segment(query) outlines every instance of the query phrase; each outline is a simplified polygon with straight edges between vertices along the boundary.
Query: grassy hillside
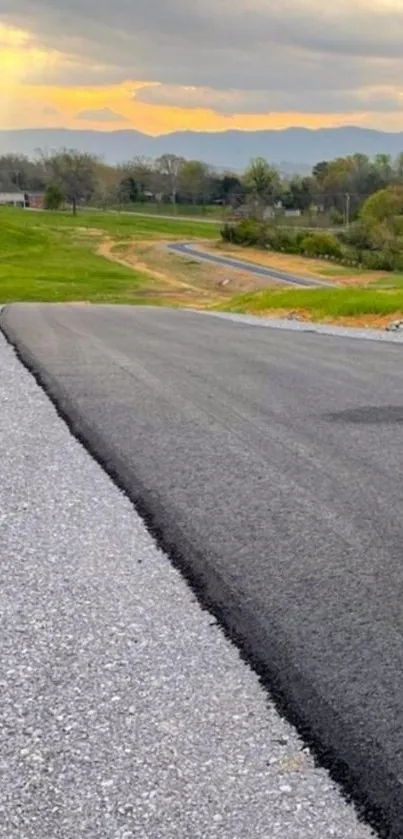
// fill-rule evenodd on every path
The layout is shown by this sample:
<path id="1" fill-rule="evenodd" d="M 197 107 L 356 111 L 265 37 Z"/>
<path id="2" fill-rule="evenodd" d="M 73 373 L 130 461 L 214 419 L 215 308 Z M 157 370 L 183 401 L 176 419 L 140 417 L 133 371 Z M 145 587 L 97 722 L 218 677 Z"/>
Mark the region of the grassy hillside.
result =
<path id="1" fill-rule="evenodd" d="M 403 316 L 403 275 L 390 274 L 385 278 L 374 273 L 374 282 L 366 286 L 355 285 L 330 288 L 267 288 L 256 290 L 250 275 L 233 273 L 167 253 L 159 244 L 170 239 L 188 240 L 193 237 L 212 241 L 218 239 L 218 225 L 201 223 L 196 220 L 172 220 L 97 212 L 81 213 L 75 218 L 65 213 L 45 213 L 1 208 L 0 213 L 0 303 L 20 301 L 118 303 L 188 306 L 267 315 L 274 314 L 281 316 L 294 312 L 306 319 L 334 321 L 366 325 L 383 326 L 394 317 Z"/>
<path id="2" fill-rule="evenodd" d="M 134 239 L 173 238 L 186 239 L 194 236 L 208 238 L 218 236 L 214 225 L 205 225 L 192 221 L 186 222 L 123 216 L 100 213 L 81 213 L 76 218 L 64 213 L 40 213 L 2 208 L 0 212 L 0 302 L 21 301 L 47 301 L 51 302 L 74 301 L 109 302 L 147 302 L 147 294 L 157 283 L 148 275 L 132 268 L 109 261 L 96 252 L 101 241 L 109 237 L 115 240 Z M 158 295 L 154 295 L 154 302 L 159 302 Z"/>

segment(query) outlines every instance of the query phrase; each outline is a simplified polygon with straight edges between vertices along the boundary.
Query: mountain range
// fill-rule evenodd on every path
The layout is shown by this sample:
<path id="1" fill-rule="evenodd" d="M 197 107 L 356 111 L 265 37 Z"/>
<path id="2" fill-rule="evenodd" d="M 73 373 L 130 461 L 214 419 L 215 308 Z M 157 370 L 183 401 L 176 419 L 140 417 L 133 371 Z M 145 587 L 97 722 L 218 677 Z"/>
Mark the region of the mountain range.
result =
<path id="1" fill-rule="evenodd" d="M 262 156 L 285 172 L 306 171 L 316 162 L 359 152 L 372 156 L 378 153 L 388 153 L 395 156 L 403 150 L 403 133 L 390 133 L 350 126 L 335 128 L 325 128 L 313 130 L 298 127 L 282 130 L 203 132 L 182 131 L 153 137 L 136 130 L 96 131 L 44 128 L 0 131 L 0 154 L 10 153 L 34 156 L 38 148 L 49 152 L 65 147 L 95 154 L 110 164 L 122 163 L 136 156 L 155 158 L 165 153 L 173 153 L 189 159 L 200 159 L 220 169 L 243 170 L 252 157 Z"/>

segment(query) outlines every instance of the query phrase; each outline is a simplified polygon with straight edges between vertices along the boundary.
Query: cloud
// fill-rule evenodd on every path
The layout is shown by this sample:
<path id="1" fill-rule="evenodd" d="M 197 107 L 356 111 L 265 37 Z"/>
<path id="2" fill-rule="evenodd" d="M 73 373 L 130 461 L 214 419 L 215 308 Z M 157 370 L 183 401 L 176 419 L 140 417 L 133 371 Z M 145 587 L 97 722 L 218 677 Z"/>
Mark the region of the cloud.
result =
<path id="1" fill-rule="evenodd" d="M 191 86 L 169 85 L 161 83 L 144 86 L 133 94 L 134 101 L 158 106 L 173 107 L 184 109 L 207 109 L 223 115 L 248 114 L 266 114 L 283 110 L 288 112 L 304 110 L 314 113 L 333 112 L 356 112 L 360 110 L 391 111 L 403 108 L 403 99 L 398 91 L 387 86 L 352 90 L 290 90 L 284 89 L 274 90 L 217 90 L 212 88 Z"/>
<path id="2" fill-rule="evenodd" d="M 45 106 L 42 110 L 42 114 L 45 116 L 60 116 L 60 111 L 56 108 L 52 106 Z"/>
<path id="3" fill-rule="evenodd" d="M 106 106 L 105 108 L 84 110 L 80 112 L 76 115 L 76 119 L 85 121 L 102 122 L 125 122 L 129 120 L 123 115 L 118 113 Z"/>
<path id="4" fill-rule="evenodd" d="M 400 109 L 399 91 L 403 88 L 403 62 L 401 46 L 403 38 L 403 7 L 398 0 L 340 0 L 330 5 L 318 0 L 283 0 L 282 4 L 266 0 L 204 0 L 200 5 L 185 0 L 117 0 L 112 4 L 104 0 L 49 0 L 13 0 L 12 9 L 9 0 L 0 0 L 0 19 L 31 32 L 39 48 L 57 51 L 60 59 L 26 76 L 30 83 L 57 84 L 114 84 L 132 79 L 159 83 L 158 87 L 146 87 L 135 96 L 138 102 L 214 109 L 219 113 L 265 113 L 269 111 L 345 112 L 359 107 Z"/>

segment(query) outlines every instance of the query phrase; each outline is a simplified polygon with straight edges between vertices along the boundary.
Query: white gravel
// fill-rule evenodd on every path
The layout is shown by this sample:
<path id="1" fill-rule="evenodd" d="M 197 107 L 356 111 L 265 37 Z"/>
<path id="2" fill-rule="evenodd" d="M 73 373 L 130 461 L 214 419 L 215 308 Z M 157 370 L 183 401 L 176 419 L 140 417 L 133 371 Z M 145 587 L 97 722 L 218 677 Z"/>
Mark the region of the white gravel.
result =
<path id="1" fill-rule="evenodd" d="M 0 336 L 0 544 L 0 835 L 10 839 L 244 839 L 368 839 L 373 833 L 357 820 L 354 809 L 344 801 L 324 770 L 318 768 L 292 728 L 281 719 L 251 671 L 207 612 L 202 611 L 183 579 L 157 547 L 127 499 L 73 437 L 39 387 Z"/>
<path id="2" fill-rule="evenodd" d="M 403 330 L 391 331 L 380 329 L 346 327 L 330 324 L 326 324 L 307 321 L 301 321 L 282 318 L 262 317 L 253 315 L 219 312 L 203 312 L 202 314 L 231 320 L 235 322 L 242 323 L 252 326 L 266 327 L 276 329 L 283 329 L 300 332 L 308 332 L 323 335 L 328 335 L 336 337 L 347 338 L 394 343 L 403 343 Z"/>

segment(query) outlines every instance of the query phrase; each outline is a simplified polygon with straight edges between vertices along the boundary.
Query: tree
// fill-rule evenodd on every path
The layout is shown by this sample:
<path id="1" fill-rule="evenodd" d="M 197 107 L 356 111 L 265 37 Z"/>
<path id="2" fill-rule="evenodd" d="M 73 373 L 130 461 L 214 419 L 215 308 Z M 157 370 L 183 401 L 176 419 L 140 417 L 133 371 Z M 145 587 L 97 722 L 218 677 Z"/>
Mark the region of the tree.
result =
<path id="1" fill-rule="evenodd" d="M 283 186 L 281 193 L 281 201 L 284 209 L 291 209 L 295 210 L 306 211 L 311 207 L 315 192 L 313 179 L 309 177 L 301 177 L 295 174 L 290 181 Z"/>
<path id="2" fill-rule="evenodd" d="M 170 197 L 173 206 L 176 206 L 177 195 L 182 166 L 185 164 L 185 159 L 174 154 L 165 154 L 156 160 L 156 172 L 160 174 L 162 180 L 163 192 L 167 191 Z"/>
<path id="3" fill-rule="evenodd" d="M 45 209 L 50 210 L 59 210 L 65 199 L 65 196 L 62 190 L 58 184 L 53 183 L 49 183 L 46 188 L 44 196 L 44 205 Z"/>
<path id="4" fill-rule="evenodd" d="M 325 179 L 328 173 L 330 164 L 328 161 L 321 161 L 314 166 L 312 170 L 312 176 L 317 182 L 321 184 Z"/>
<path id="5" fill-rule="evenodd" d="M 31 160 L 23 155 L 7 154 L 0 157 L 0 181 L 3 183 L 11 183 L 21 190 L 36 190 L 41 191 L 45 188 L 46 182 L 46 176 L 44 167 L 41 160 Z"/>
<path id="6" fill-rule="evenodd" d="M 400 152 L 397 156 L 395 161 L 394 162 L 394 171 L 396 180 L 401 183 L 403 180 L 403 152 Z"/>
<path id="7" fill-rule="evenodd" d="M 216 179 L 217 187 L 217 197 L 222 200 L 224 205 L 235 206 L 243 201 L 245 189 L 239 177 L 230 173 L 228 173 L 219 178 Z"/>
<path id="8" fill-rule="evenodd" d="M 376 154 L 374 162 L 375 167 L 381 178 L 384 186 L 386 186 L 391 183 L 393 177 L 393 173 L 392 160 L 390 154 Z"/>
<path id="9" fill-rule="evenodd" d="M 129 203 L 134 203 L 138 200 L 139 192 L 137 184 L 133 176 L 129 175 L 121 179 L 118 188 L 118 194 L 119 202 L 124 204 Z"/>
<path id="10" fill-rule="evenodd" d="M 346 157 L 339 157 L 330 161 L 323 161 L 314 166 L 313 171 L 314 181 L 319 199 L 321 204 L 326 211 L 336 210 L 344 216 L 346 222 L 357 217 L 360 208 L 368 195 L 384 186 L 384 175 L 387 170 L 386 161 L 380 162 L 372 161 L 364 154 L 357 153 Z"/>
<path id="11" fill-rule="evenodd" d="M 94 168 L 94 188 L 90 197 L 89 203 L 94 206 L 101 207 L 105 210 L 109 207 L 114 206 L 119 203 L 118 191 L 120 178 L 117 168 L 96 160 Z"/>
<path id="12" fill-rule="evenodd" d="M 153 193 L 155 184 L 155 168 L 153 162 L 149 159 L 145 157 L 136 157 L 118 167 L 118 173 L 121 180 L 127 178 L 132 178 L 135 182 L 137 186 L 137 201 L 146 201 L 148 197 L 147 193 Z"/>
<path id="13" fill-rule="evenodd" d="M 244 175 L 244 182 L 254 201 L 259 216 L 263 216 L 265 208 L 268 204 L 273 205 L 280 192 L 280 178 L 277 170 L 273 167 L 263 158 L 258 157 L 253 159 Z"/>
<path id="14" fill-rule="evenodd" d="M 403 215 L 403 186 L 393 186 L 378 191 L 371 195 L 365 202 L 362 208 L 361 215 L 364 221 L 371 226 L 382 224 L 387 226 L 394 231 L 396 227 L 397 216 L 398 217 Z"/>
<path id="15" fill-rule="evenodd" d="M 195 205 L 199 199 L 200 203 L 205 203 L 210 177 L 210 171 L 208 166 L 203 162 L 194 160 L 184 162 L 180 171 L 180 191 Z"/>
<path id="16" fill-rule="evenodd" d="M 65 149 L 60 152 L 54 154 L 46 160 L 46 165 L 51 178 L 51 181 L 59 186 L 65 195 L 67 201 L 71 204 L 74 216 L 77 211 L 77 204 L 82 201 L 90 199 L 95 189 L 96 184 L 95 169 L 97 162 L 96 158 L 88 154 L 73 150 Z"/>

